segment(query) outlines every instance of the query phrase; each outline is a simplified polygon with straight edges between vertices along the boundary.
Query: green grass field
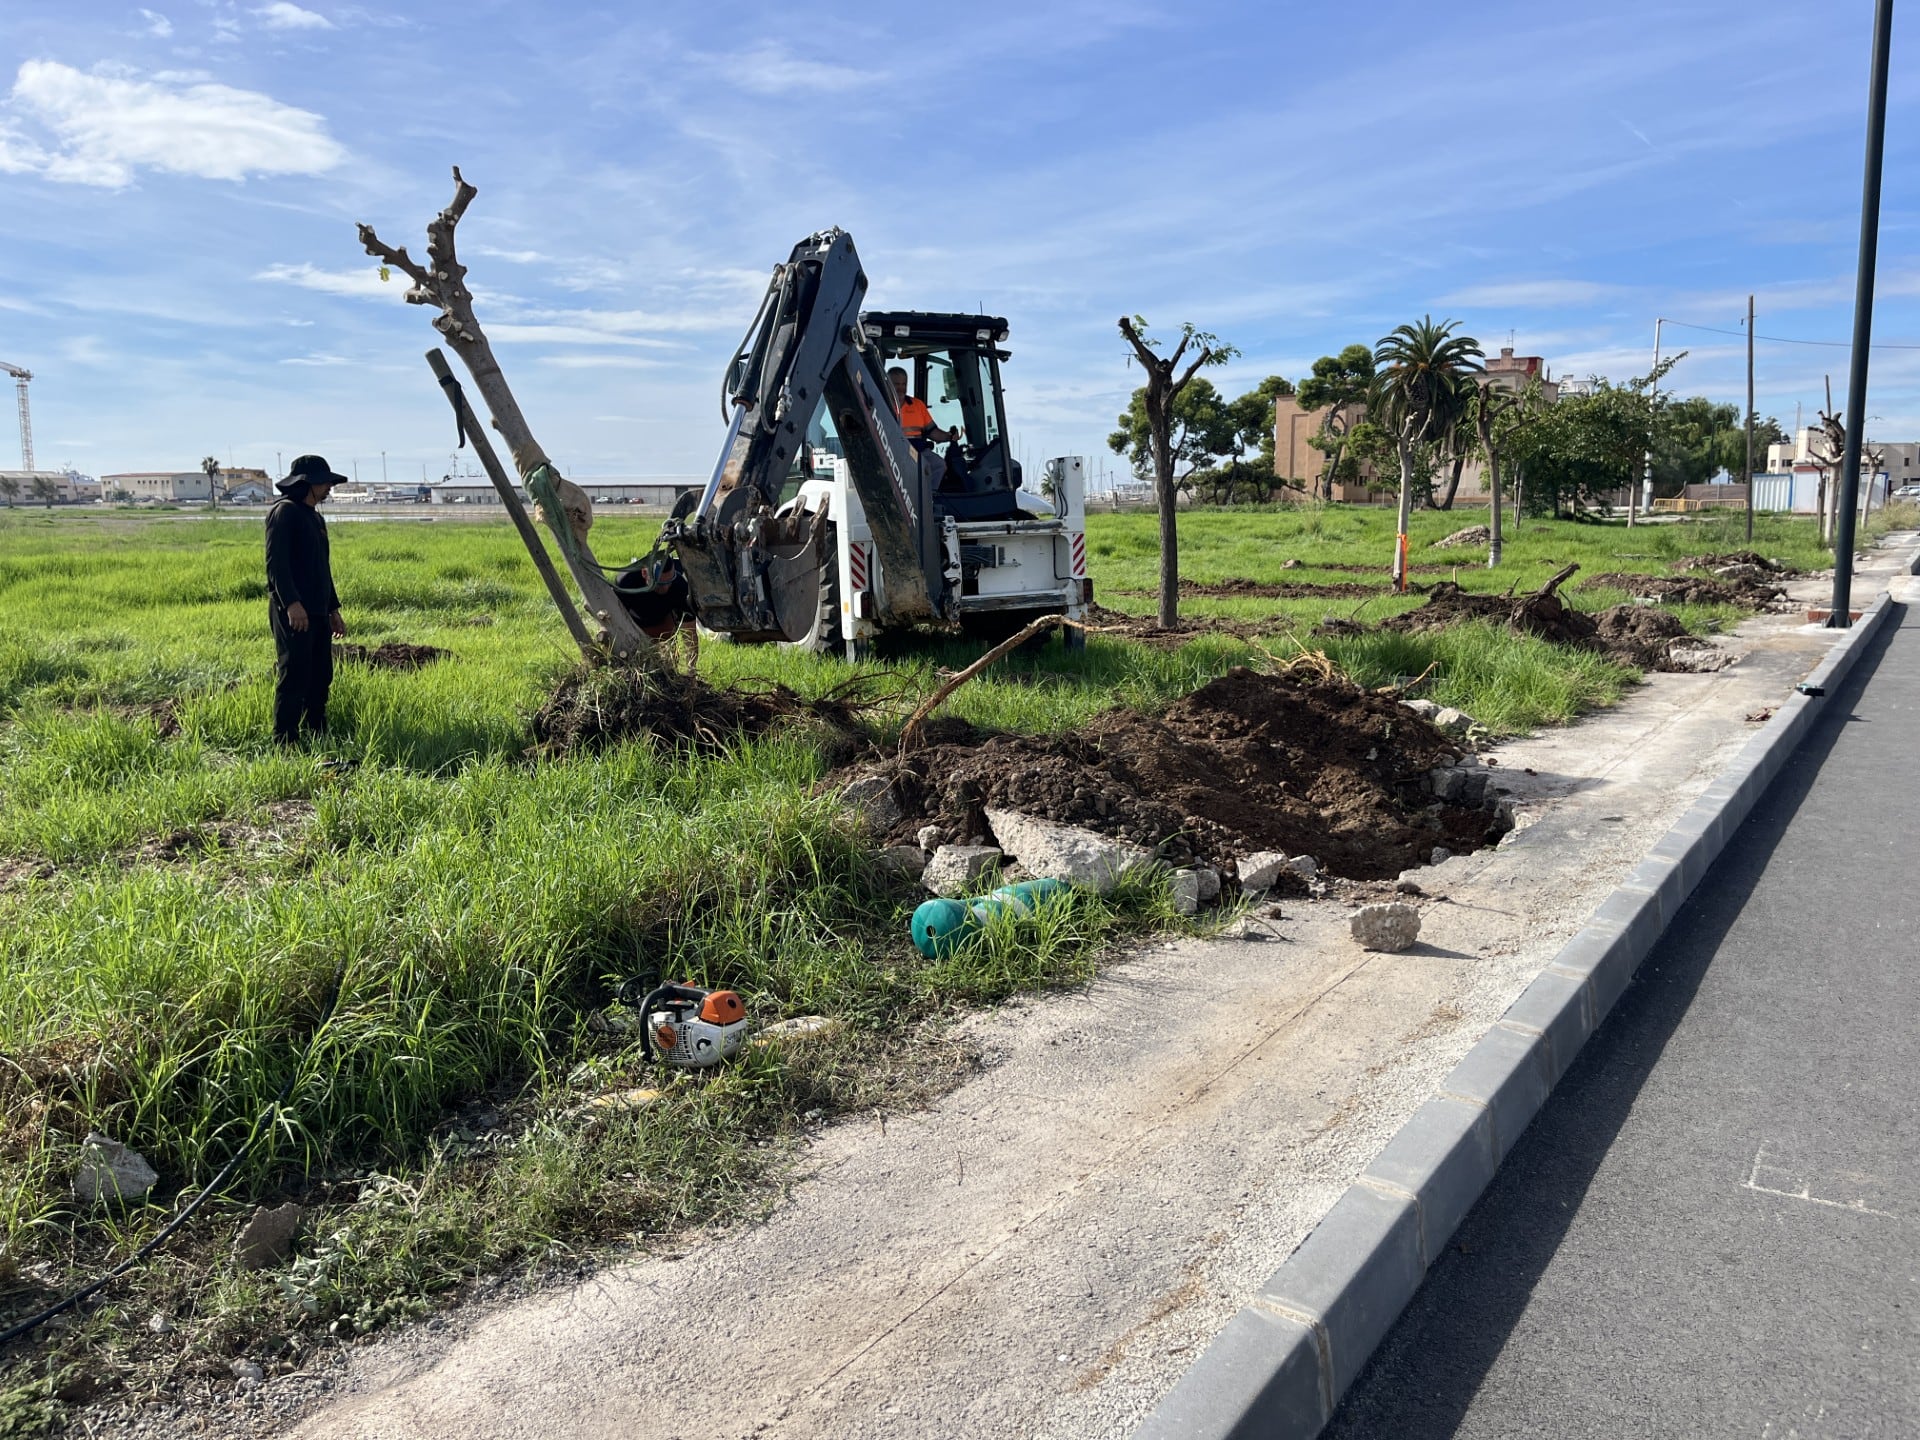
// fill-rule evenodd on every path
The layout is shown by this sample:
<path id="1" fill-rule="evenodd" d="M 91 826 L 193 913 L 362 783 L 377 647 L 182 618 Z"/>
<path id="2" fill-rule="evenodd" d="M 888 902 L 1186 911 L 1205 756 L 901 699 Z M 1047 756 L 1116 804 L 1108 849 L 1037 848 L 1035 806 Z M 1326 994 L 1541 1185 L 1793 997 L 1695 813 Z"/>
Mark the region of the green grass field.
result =
<path id="1" fill-rule="evenodd" d="M 480 1270 L 751 1209 L 784 1143 L 832 1113 L 913 1101 L 952 1063 L 925 1022 L 1026 988 L 1087 978 L 1100 943 L 1118 930 L 1172 919 L 1151 889 L 1059 906 L 1038 929 L 999 928 L 944 963 L 919 961 L 905 935 L 913 890 L 875 875 L 856 824 L 816 787 L 827 762 L 805 734 L 694 756 L 632 741 L 597 756 L 528 760 L 530 715 L 574 657 L 514 533 L 506 525 L 335 524 L 334 563 L 354 641 L 432 643 L 452 656 L 413 673 L 339 666 L 326 749 L 288 755 L 269 746 L 270 667 L 258 523 L 178 519 L 111 522 L 25 511 L 0 515 L 0 1314 L 20 1316 L 135 1247 L 271 1113 L 240 1182 L 189 1235 L 56 1337 L 7 1406 L 37 1406 L 68 1355 L 90 1346 L 133 1360 L 144 1345 L 211 1367 L 263 1334 L 290 1363 L 331 1333 L 371 1329 Z M 565 1118 L 586 1094 L 643 1082 L 635 1049 L 586 1025 L 616 979 L 661 975 L 739 988 L 757 1019 L 816 1012 L 845 1022 L 836 1039 L 765 1049 L 711 1077 L 680 1076 L 644 1113 L 590 1125 Z M 1551 723 L 1617 699 L 1635 675 L 1598 658 L 1475 625 L 1435 636 L 1367 635 L 1324 642 L 1333 660 L 1367 685 L 1437 666 L 1430 694 L 1506 731 Z M 1243 641 L 1207 636 L 1173 652 L 1095 635 L 1084 653 L 1023 654 L 956 694 L 951 709 L 990 728 L 1058 732 L 1115 703 L 1152 708 L 1261 653 Z M 1391 516 L 1334 510 L 1190 513 L 1181 520 L 1186 573 L 1195 580 L 1384 581 Z M 1531 587 L 1571 559 L 1598 570 L 1662 570 L 1680 554 L 1738 547 L 1725 525 L 1618 527 L 1527 522 L 1497 576 L 1456 550 L 1462 585 Z M 163 1172 L 154 1203 L 122 1214 L 77 1216 L 64 1196 L 80 1138 L 92 1128 L 135 1145 Z M 233 1274 L 219 1257 L 234 1220 L 255 1197 L 296 1194 L 316 1211 L 292 1276 Z M 1089 523 L 1093 570 L 1103 604 L 1148 612 L 1155 564 L 1151 515 L 1097 516 Z M 700 667 L 710 681 L 773 679 L 818 695 L 855 673 L 842 661 L 707 645 Z M 1190 601 L 1186 612 L 1252 621 L 1276 653 L 1359 601 Z M 968 647 L 933 643 L 893 660 L 903 705 L 874 719 L 880 738 Z M 1759 549 L 1804 566 L 1820 563 L 1805 523 L 1763 521 Z M 595 528 L 596 548 L 611 562 L 649 547 L 656 522 L 611 520 Z M 479 1104 L 518 1118 L 477 1140 L 462 1117 Z M 1420 515 L 1413 560 L 1427 543 L 1467 520 Z M 164 1343 L 138 1323 L 159 1309 L 179 1324 Z M 1362 619 L 1414 603 L 1382 592 Z M 1322 568 L 1377 564 L 1373 578 Z"/>

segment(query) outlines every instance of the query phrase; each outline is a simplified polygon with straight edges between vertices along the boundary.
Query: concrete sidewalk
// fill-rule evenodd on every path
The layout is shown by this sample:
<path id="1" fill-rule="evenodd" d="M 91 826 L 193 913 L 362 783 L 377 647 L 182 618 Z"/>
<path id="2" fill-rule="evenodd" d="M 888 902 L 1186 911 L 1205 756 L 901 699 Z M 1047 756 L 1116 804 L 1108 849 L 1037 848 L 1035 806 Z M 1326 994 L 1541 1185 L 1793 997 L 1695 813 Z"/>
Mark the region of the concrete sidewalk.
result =
<path id="1" fill-rule="evenodd" d="M 1715 866 L 1504 1165 L 1325 1432 L 1334 1436 L 1911 1436 L 1920 1405 L 1920 888 L 1913 870 L 1920 777 L 1920 607 L 1895 615 Z"/>

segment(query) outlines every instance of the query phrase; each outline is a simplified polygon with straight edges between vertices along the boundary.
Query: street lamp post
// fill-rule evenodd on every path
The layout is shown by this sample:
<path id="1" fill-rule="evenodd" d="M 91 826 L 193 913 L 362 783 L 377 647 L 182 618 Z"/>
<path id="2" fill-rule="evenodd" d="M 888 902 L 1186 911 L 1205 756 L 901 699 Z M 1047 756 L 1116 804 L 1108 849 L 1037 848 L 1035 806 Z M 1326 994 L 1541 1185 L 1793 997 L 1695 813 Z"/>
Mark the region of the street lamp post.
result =
<path id="1" fill-rule="evenodd" d="M 1854 322 L 1846 414 L 1846 435 L 1838 500 L 1833 595 L 1828 625 L 1834 628 L 1849 628 L 1859 471 L 1864 428 L 1880 200 L 1892 8 L 1892 0 L 1876 0 Z"/>
<path id="2" fill-rule="evenodd" d="M 1652 434 L 1650 426 L 1647 449 L 1644 458 L 1643 481 L 1641 507 L 1643 513 L 1651 513 L 1653 498 L 1652 494 L 1653 476 Z M 1661 341 L 1661 329 L 1664 323 L 1663 317 L 1657 317 L 1652 370 L 1650 374 L 1657 376 L 1660 361 Z M 1650 379 L 1650 400 L 1653 391 L 1657 386 L 1657 379 Z M 1629 524 L 1632 520 L 1631 496 L 1629 497 Z"/>

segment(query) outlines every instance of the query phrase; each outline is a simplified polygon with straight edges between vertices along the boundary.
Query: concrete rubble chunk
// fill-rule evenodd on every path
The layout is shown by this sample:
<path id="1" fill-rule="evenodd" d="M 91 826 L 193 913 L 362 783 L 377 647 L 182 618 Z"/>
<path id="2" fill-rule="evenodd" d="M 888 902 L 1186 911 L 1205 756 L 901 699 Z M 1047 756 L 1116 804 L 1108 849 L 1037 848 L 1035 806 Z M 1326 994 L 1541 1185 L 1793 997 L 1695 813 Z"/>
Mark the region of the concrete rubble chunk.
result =
<path id="1" fill-rule="evenodd" d="M 916 879 L 922 875 L 928 862 L 927 853 L 917 845 L 883 847 L 876 853 L 875 862 L 882 870 Z"/>
<path id="2" fill-rule="evenodd" d="M 917 844 L 922 851 L 930 854 L 946 841 L 946 833 L 937 825 L 929 824 L 918 831 L 916 837 Z"/>
<path id="3" fill-rule="evenodd" d="M 1429 787 L 1436 799 L 1445 802 L 1453 801 L 1460 797 L 1467 782 L 1466 772 L 1451 766 L 1439 766 L 1429 772 Z"/>
<path id="4" fill-rule="evenodd" d="M 1442 707 L 1430 700 L 1416 698 L 1403 700 L 1401 704 L 1412 712 L 1430 720 L 1441 712 Z"/>
<path id="5" fill-rule="evenodd" d="M 1444 707 L 1429 717 L 1437 729 L 1452 737 L 1465 736 L 1477 723 L 1463 712 L 1453 707 Z"/>
<path id="6" fill-rule="evenodd" d="M 1486 525 L 1473 525 L 1457 531 L 1441 540 L 1434 542 L 1429 548 L 1442 549 L 1489 544 L 1491 540 L 1491 533 Z"/>
<path id="7" fill-rule="evenodd" d="M 94 1204 L 135 1200 L 144 1196 L 158 1180 L 158 1174 L 140 1154 L 121 1143 L 96 1133 L 88 1133 L 82 1144 L 79 1167 L 73 1182 L 74 1193 L 83 1203 Z"/>
<path id="8" fill-rule="evenodd" d="M 1170 893 L 1176 913 L 1185 916 L 1197 915 L 1200 905 L 1201 882 L 1198 874 L 1191 870 L 1179 870 L 1172 875 Z"/>
<path id="9" fill-rule="evenodd" d="M 861 812 L 874 830 L 884 833 L 904 819 L 904 812 L 894 795 L 892 778 L 883 774 L 871 773 L 856 777 L 842 789 L 842 800 L 849 807 Z"/>
<path id="10" fill-rule="evenodd" d="M 1443 846 L 1435 846 L 1430 853 L 1429 864 L 1438 866 L 1453 857 L 1451 850 Z"/>
<path id="11" fill-rule="evenodd" d="M 1202 904 L 1211 903 L 1218 899 L 1222 888 L 1222 880 L 1218 871 L 1209 867 L 1194 867 L 1192 872 L 1199 880 L 1199 899 Z"/>
<path id="12" fill-rule="evenodd" d="M 1034 877 L 1060 880 L 1104 894 L 1113 890 L 1128 871 L 1150 862 L 1152 855 L 1146 848 L 1080 828 L 1008 810 L 988 809 L 984 814 L 1000 847 Z"/>
<path id="13" fill-rule="evenodd" d="M 1352 918 L 1350 928 L 1353 938 L 1365 949 L 1388 952 L 1401 952 L 1413 945 L 1418 937 L 1421 922 L 1419 913 L 1413 906 L 1396 902 L 1363 906 Z"/>
<path id="14" fill-rule="evenodd" d="M 1241 858 L 1237 861 L 1237 876 L 1242 890 L 1252 894 L 1271 889 L 1282 870 L 1288 868 L 1288 857 L 1278 852 L 1258 852 Z"/>
<path id="15" fill-rule="evenodd" d="M 922 884 L 936 895 L 951 898 L 965 897 L 977 894 L 984 879 L 1002 860 L 1004 854 L 999 847 L 943 844 L 932 855 L 921 877 Z"/>
<path id="16" fill-rule="evenodd" d="M 265 1376 L 264 1368 L 257 1362 L 247 1359 L 239 1359 L 232 1362 L 228 1368 L 243 1389 L 250 1389 L 263 1383 Z"/>
<path id="17" fill-rule="evenodd" d="M 1303 878 L 1309 880 L 1315 879 L 1319 873 L 1319 865 L 1313 856 L 1302 854 L 1289 859 L 1286 867 Z"/>
<path id="18" fill-rule="evenodd" d="M 259 1206 L 237 1235 L 234 1248 L 234 1263 L 241 1269 L 258 1270 L 277 1265 L 288 1258 L 303 1215 L 302 1206 L 289 1202 L 274 1209 Z"/>

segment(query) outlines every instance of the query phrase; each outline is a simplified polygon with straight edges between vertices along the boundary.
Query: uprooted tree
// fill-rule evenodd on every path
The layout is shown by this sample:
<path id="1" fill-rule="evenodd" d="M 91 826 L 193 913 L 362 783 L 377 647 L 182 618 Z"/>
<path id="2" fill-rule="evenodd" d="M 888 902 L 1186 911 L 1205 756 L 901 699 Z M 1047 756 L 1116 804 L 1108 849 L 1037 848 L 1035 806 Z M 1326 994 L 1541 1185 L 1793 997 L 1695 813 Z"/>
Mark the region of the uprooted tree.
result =
<path id="1" fill-rule="evenodd" d="M 1172 629 L 1178 622 L 1177 476 L 1172 436 L 1176 401 L 1202 367 L 1221 364 L 1238 355 L 1238 350 L 1188 323 L 1182 325 L 1181 338 L 1170 354 L 1160 355 L 1142 317 L 1122 317 L 1117 324 L 1147 376 L 1141 402 L 1145 420 L 1158 518 L 1160 560 L 1159 573 L 1158 625 Z"/>
<path id="2" fill-rule="evenodd" d="M 540 516 L 553 536 L 589 612 L 603 627 L 598 641 L 603 655 L 624 664 L 653 668 L 663 664 L 662 654 L 631 617 L 594 556 L 587 539 L 593 511 L 586 493 L 560 474 L 530 428 L 473 311 L 473 296 L 464 283 L 468 269 L 458 260 L 455 239 L 457 226 L 477 192 L 455 166 L 453 202 L 427 224 L 427 265 L 415 261 L 404 247 L 395 248 L 383 242 L 369 224 L 357 227 L 365 251 L 413 281 L 405 297 L 408 303 L 431 306 L 439 312 L 432 322 L 465 366 L 497 432 L 506 443 L 519 480 L 539 504 Z M 538 538 L 528 531 L 530 549 Z"/>

